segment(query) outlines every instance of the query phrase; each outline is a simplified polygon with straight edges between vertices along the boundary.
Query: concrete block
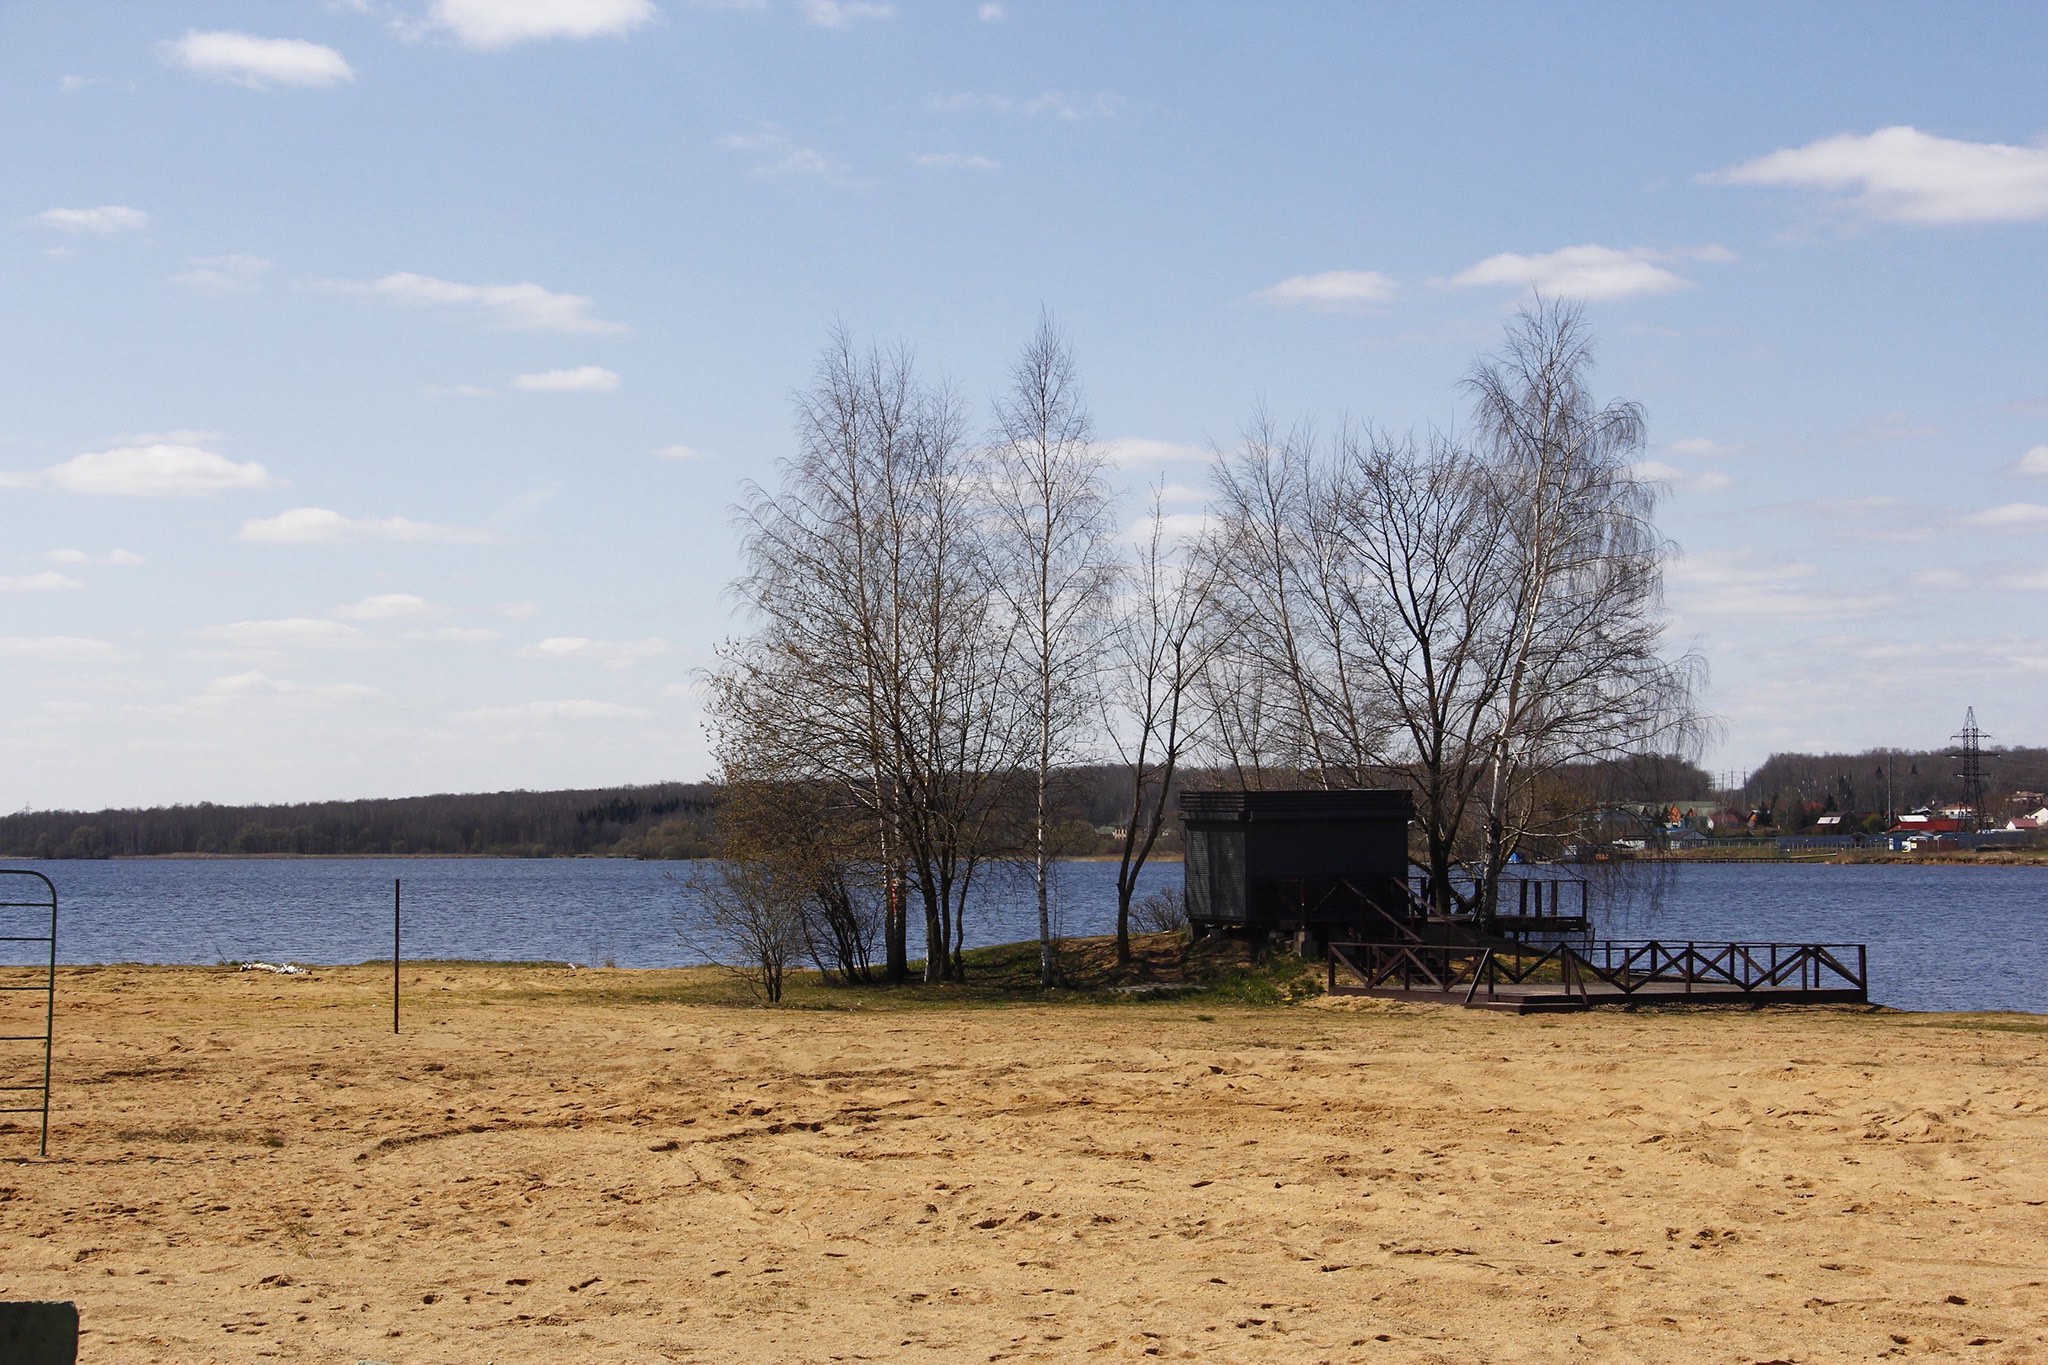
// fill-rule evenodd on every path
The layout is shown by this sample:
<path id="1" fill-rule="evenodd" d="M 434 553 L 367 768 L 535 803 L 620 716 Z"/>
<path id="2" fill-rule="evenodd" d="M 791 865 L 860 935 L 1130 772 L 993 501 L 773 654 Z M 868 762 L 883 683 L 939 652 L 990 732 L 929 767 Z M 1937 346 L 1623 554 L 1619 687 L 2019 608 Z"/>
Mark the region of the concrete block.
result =
<path id="1" fill-rule="evenodd" d="M 12 1365 L 76 1365 L 80 1317 L 73 1302 L 0 1301 L 0 1361 Z"/>

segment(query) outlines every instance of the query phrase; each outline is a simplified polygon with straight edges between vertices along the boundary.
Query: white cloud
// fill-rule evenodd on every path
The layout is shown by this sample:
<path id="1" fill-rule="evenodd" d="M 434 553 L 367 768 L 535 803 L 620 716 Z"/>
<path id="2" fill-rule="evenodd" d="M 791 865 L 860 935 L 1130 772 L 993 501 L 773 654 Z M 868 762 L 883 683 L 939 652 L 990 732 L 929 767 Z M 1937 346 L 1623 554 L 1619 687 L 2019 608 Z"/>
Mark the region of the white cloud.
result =
<path id="1" fill-rule="evenodd" d="M 534 487 L 509 497 L 485 518 L 483 525 L 494 533 L 507 533 L 515 531 L 532 520 L 546 504 L 561 492 L 558 485 L 547 484 Z"/>
<path id="2" fill-rule="evenodd" d="M 424 599 L 414 594 L 392 593 L 369 596 L 355 603 L 335 608 L 330 612 L 333 616 L 349 620 L 385 620 L 418 618 L 437 614 L 437 609 Z"/>
<path id="3" fill-rule="evenodd" d="M 110 565 L 129 567 L 143 565 L 146 561 L 144 557 L 134 552 L 117 548 L 109 553 L 104 562 Z"/>
<path id="4" fill-rule="evenodd" d="M 143 211 L 120 205 L 106 205 L 86 209 L 52 208 L 37 215 L 38 221 L 61 231 L 105 236 L 124 231 L 144 230 L 148 223 L 148 215 Z"/>
<path id="5" fill-rule="evenodd" d="M 667 643 L 657 637 L 628 642 L 609 642 L 580 637 L 552 637 L 522 648 L 516 652 L 521 659 L 548 660 L 582 660 L 596 662 L 610 668 L 624 668 L 641 659 L 666 653 Z"/>
<path id="6" fill-rule="evenodd" d="M 2013 466 L 2013 471 L 2018 474 L 2048 476 L 2048 444 L 2034 446 L 2021 456 L 2017 463 Z"/>
<path id="7" fill-rule="evenodd" d="M 2048 146 L 2028 147 L 1947 139 L 1906 126 L 1892 126 L 1867 135 L 1841 134 L 1702 176 L 1706 183 L 1797 187 L 1847 193 L 1844 205 L 1871 217 L 1923 225 L 2048 219 Z"/>
<path id="8" fill-rule="evenodd" d="M 1914 571 L 1907 576 L 1907 582 L 1913 587 L 1946 592 L 1956 592 L 1968 590 L 1973 584 L 1969 576 L 1956 569 L 1939 567 Z"/>
<path id="9" fill-rule="evenodd" d="M 998 94 L 961 93 L 930 97 L 926 107 L 933 112 L 987 112 L 1028 116 L 1046 116 L 1068 121 L 1115 117 L 1125 103 L 1123 96 L 1110 92 L 1087 93 L 1064 91 L 1047 91 L 1024 99 Z"/>
<path id="10" fill-rule="evenodd" d="M 1674 490 L 1703 493 L 1725 491 L 1733 486 L 1733 480 L 1726 474 L 1716 470 L 1701 473 L 1653 460 L 1639 462 L 1634 467 L 1634 474 L 1640 479 L 1666 484 Z"/>
<path id="11" fill-rule="evenodd" d="M 486 628 L 449 626 L 438 629 L 434 634 L 435 639 L 456 643 L 487 643 L 500 639 L 500 632 Z"/>
<path id="12" fill-rule="evenodd" d="M 987 0 L 978 8 L 978 17 L 982 23 L 996 23 L 1001 22 L 1008 16 L 1005 6 L 997 0 Z"/>
<path id="13" fill-rule="evenodd" d="M 375 639 L 356 627 L 332 620 L 304 617 L 243 621 L 205 628 L 192 633 L 198 638 L 238 646 L 261 649 L 300 648 L 329 650 L 365 648 L 376 643 Z"/>
<path id="14" fill-rule="evenodd" d="M 709 453 L 683 444 L 672 444 L 657 448 L 652 452 L 655 458 L 671 461 L 689 461 L 716 458 Z"/>
<path id="15" fill-rule="evenodd" d="M 529 619 L 539 614 L 539 606 L 530 602 L 516 602 L 496 605 L 490 609 L 491 614 L 506 619 Z"/>
<path id="16" fill-rule="evenodd" d="M 423 387 L 422 392 L 425 397 L 448 397 L 472 399 L 479 398 L 489 398 L 499 396 L 498 390 L 491 387 L 471 384 L 461 384 L 453 386 L 429 385 Z"/>
<path id="17" fill-rule="evenodd" d="M 621 389 L 622 379 L 616 372 L 596 365 L 519 375 L 511 381 L 514 388 L 528 392 L 553 393 L 612 393 Z"/>
<path id="18" fill-rule="evenodd" d="M 946 152 L 919 154 L 911 159 L 919 168 L 942 170 L 1000 170 L 1000 162 L 984 155 Z"/>
<path id="19" fill-rule="evenodd" d="M 60 90 L 67 94 L 75 93 L 107 82 L 103 79 L 78 75 L 64 75 L 59 78 Z"/>
<path id="20" fill-rule="evenodd" d="M 276 679 L 257 670 L 213 679 L 191 701 L 205 706 L 285 698 L 315 701 L 361 701 L 381 698 L 383 694 L 376 689 L 362 684 L 312 684 Z"/>
<path id="21" fill-rule="evenodd" d="M 1215 519 L 1208 513 L 1169 513 L 1158 517 L 1158 527 L 1162 542 L 1170 546 L 1186 547 L 1193 544 L 1208 531 Z M 1131 522 L 1126 529 L 1125 538 L 1128 543 L 1140 546 L 1149 545 L 1154 529 L 1154 519 L 1148 515 Z"/>
<path id="22" fill-rule="evenodd" d="M 2014 590 L 2048 592 L 2048 566 L 2029 571 L 2021 571 L 2008 574 L 1995 581 L 1995 586 Z"/>
<path id="23" fill-rule="evenodd" d="M 752 134 L 730 134 L 719 139 L 720 145 L 731 151 L 747 153 L 758 159 L 749 173 L 759 177 L 810 176 L 841 183 L 847 183 L 849 172 L 845 165 L 831 161 L 814 148 L 798 145 L 785 134 L 771 128 Z"/>
<path id="24" fill-rule="evenodd" d="M 0 592 L 33 592 L 77 590 L 85 587 L 81 581 L 54 571 L 42 571 L 34 573 L 17 575 L 0 575 Z"/>
<path id="25" fill-rule="evenodd" d="M 498 707 L 480 708 L 460 713 L 459 719 L 482 724 L 537 724 L 555 721 L 638 719 L 649 717 L 652 713 L 644 708 L 586 699 L 541 701 Z"/>
<path id="26" fill-rule="evenodd" d="M 1936 536 L 1924 504 L 1886 495 L 1869 495 L 1852 498 L 1826 498 L 1787 505 L 1775 510 L 1820 528 L 1822 534 L 1837 539 L 1882 544 L 1925 543 Z"/>
<path id="27" fill-rule="evenodd" d="M 190 259 L 187 269 L 171 276 L 174 283 L 198 293 L 216 295 L 251 292 L 256 288 L 260 279 L 271 267 L 271 261 L 252 255 L 226 255 Z"/>
<path id="28" fill-rule="evenodd" d="M 588 296 L 550 291 L 535 283 L 477 285 L 443 280 L 408 272 L 397 272 L 372 281 L 322 281 L 318 288 L 373 298 L 405 306 L 474 313 L 504 330 L 561 332 L 575 334 L 611 334 L 626 331 L 625 325 L 592 317 L 593 300 Z"/>
<path id="29" fill-rule="evenodd" d="M 480 528 L 423 522 L 397 516 L 381 518 L 352 518 L 326 508 L 294 508 L 269 518 L 250 519 L 238 532 L 239 540 L 273 544 L 333 544 L 375 541 L 464 544 L 488 543 L 497 538 L 490 532 Z"/>
<path id="30" fill-rule="evenodd" d="M 837 29 L 847 28 L 860 21 L 888 20 L 896 17 L 895 5 L 888 3 L 880 3 L 875 0 L 801 0 L 801 8 L 806 21 L 814 26 Z"/>
<path id="31" fill-rule="evenodd" d="M 1340 309 L 1354 308 L 1386 302 L 1394 296 L 1398 286 L 1393 279 L 1377 271 L 1337 270 L 1290 277 L 1254 294 L 1255 298 L 1282 305 L 1303 305 L 1321 308 Z"/>
<path id="32" fill-rule="evenodd" d="M 261 464 L 253 462 L 239 463 L 193 445 L 165 443 L 128 446 L 82 454 L 32 474 L 0 474 L 0 486 L 43 486 L 77 494 L 111 496 L 186 496 L 269 487 L 276 483 Z"/>
<path id="33" fill-rule="evenodd" d="M 1587 244 L 1531 255 L 1504 253 L 1490 257 L 1450 278 L 1453 286 L 1511 286 L 1519 289 L 1534 288 L 1554 296 L 1566 296 L 1589 300 L 1609 300 L 1670 292 L 1692 287 L 1692 282 L 1665 266 L 1682 260 L 1725 261 L 1732 256 L 1718 245 L 1675 252 L 1643 247 L 1623 249 Z"/>
<path id="34" fill-rule="evenodd" d="M 1097 452 L 1110 464 L 1119 466 L 1186 461 L 1207 461 L 1212 453 L 1205 448 L 1192 445 L 1139 437 L 1123 437 L 1100 443 Z"/>
<path id="35" fill-rule="evenodd" d="M 1744 443 L 1723 442 L 1704 438 L 1685 438 L 1668 444 L 1664 449 L 1669 454 L 1692 458 L 1717 459 L 1746 455 L 1754 448 Z"/>
<path id="36" fill-rule="evenodd" d="M 41 637 L 0 637 L 0 658 L 20 659 L 54 663 L 120 662 L 129 656 L 110 643 L 93 639 L 64 636 Z"/>
<path id="37" fill-rule="evenodd" d="M 1811 621 L 1865 617 L 1897 606 L 1888 596 L 1848 591 L 1820 582 L 1818 567 L 1801 561 L 1769 561 L 1752 549 L 1744 547 L 1688 553 L 1673 559 L 1667 572 L 1678 605 L 1688 614 L 1725 619 Z"/>
<path id="38" fill-rule="evenodd" d="M 451 33 L 464 47 L 495 51 L 523 42 L 561 38 L 581 40 L 599 37 L 622 37 L 654 19 L 658 12 L 650 0 L 436 0 L 428 14 L 428 24 Z"/>
<path id="39" fill-rule="evenodd" d="M 1969 524 L 1988 529 L 2022 531 L 2048 528 L 2048 506 L 2028 503 L 2009 503 L 1972 514 L 1965 518 Z"/>
<path id="40" fill-rule="evenodd" d="M 355 73 L 343 56 L 334 49 L 303 40 L 262 38 L 234 31 L 189 31 L 179 39 L 159 46 L 163 59 L 197 75 L 264 91 L 272 85 L 320 88 L 354 80 Z"/>

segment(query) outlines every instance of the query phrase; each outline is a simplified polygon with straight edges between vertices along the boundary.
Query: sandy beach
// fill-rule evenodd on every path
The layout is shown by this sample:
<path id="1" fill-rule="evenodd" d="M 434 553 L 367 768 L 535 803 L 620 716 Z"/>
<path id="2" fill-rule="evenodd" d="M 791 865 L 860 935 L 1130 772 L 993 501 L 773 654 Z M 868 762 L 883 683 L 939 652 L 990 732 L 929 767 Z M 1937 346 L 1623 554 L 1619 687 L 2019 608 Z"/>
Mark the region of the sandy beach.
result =
<path id="1" fill-rule="evenodd" d="M 390 1035 L 388 969 L 322 969 L 300 980 L 214 969 L 70 969 L 62 972 L 52 1156 L 36 1161 L 32 1128 L 0 1126 L 0 1297 L 77 1300 L 86 1362 L 470 1362 L 1208 1358 L 1238 1361 L 1830 1361 L 2048 1358 L 2048 1018 L 1837 1011 L 1619 1013 L 1521 1019 L 1374 1001 L 1246 1009 L 1181 1000 L 1058 1006 L 763 1009 L 685 1001 L 687 973 L 408 966 L 406 1032 Z"/>

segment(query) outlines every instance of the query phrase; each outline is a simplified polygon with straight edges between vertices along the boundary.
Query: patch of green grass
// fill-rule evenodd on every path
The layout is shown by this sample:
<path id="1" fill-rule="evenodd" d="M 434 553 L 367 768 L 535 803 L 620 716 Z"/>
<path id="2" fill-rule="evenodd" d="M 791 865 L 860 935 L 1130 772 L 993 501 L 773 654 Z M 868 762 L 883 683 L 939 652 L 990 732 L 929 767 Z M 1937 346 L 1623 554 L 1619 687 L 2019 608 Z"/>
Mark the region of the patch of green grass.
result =
<path id="1" fill-rule="evenodd" d="M 1200 1004 L 1258 1008 L 1279 1007 L 1318 995 L 1322 990 L 1319 965 L 1277 952 L 1262 960 L 1245 943 L 1211 939 L 1192 944 L 1174 933 L 1133 936 L 1131 966 L 1117 967 L 1112 937 L 1070 939 L 1059 944 L 1060 986 L 1041 988 L 1039 945 L 1034 941 L 976 947 L 963 954 L 964 981 L 921 982 L 922 962 L 910 963 L 911 981 L 853 986 L 824 984 L 816 970 L 792 970 L 785 979 L 782 1009 L 878 1011 L 1043 1006 L 1135 1007 Z M 767 1006 L 739 980 L 720 967 L 674 973 L 652 982 L 636 973 L 562 978 L 561 982 L 481 993 L 487 999 L 565 1004 Z"/>

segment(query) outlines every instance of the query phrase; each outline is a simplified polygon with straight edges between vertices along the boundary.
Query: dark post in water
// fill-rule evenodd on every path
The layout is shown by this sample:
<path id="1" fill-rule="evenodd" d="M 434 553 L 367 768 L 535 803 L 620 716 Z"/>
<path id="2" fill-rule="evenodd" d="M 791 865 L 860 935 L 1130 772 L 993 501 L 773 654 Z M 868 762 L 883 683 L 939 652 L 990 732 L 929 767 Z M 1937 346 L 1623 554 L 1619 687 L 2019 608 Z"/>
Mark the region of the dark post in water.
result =
<path id="1" fill-rule="evenodd" d="M 401 880 L 394 878 L 394 885 L 392 968 L 393 966 L 393 1033 L 398 1034 L 400 1030 L 399 1001 L 400 979 L 400 934 Z"/>

